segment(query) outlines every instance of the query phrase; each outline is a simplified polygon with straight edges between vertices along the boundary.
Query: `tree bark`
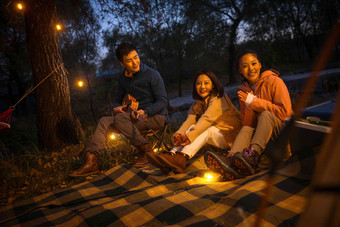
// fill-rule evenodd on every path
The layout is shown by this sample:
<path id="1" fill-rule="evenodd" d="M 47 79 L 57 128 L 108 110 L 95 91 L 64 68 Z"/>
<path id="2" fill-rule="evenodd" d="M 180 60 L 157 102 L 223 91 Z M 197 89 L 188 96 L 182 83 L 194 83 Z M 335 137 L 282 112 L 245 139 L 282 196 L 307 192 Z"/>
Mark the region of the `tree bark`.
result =
<path id="1" fill-rule="evenodd" d="M 232 84 L 238 82 L 239 80 L 236 75 L 235 71 L 236 71 L 235 65 L 236 53 L 236 48 L 237 30 L 239 26 L 239 25 L 243 18 L 242 14 L 241 16 L 238 16 L 231 26 L 229 41 L 228 49 L 229 55 L 229 71 L 230 77 L 229 84 Z"/>
<path id="2" fill-rule="evenodd" d="M 37 124 L 39 136 L 39 143 L 40 149 L 52 151 L 60 148 L 67 144 L 73 144 L 79 142 L 77 132 L 81 132 L 81 127 L 78 120 L 74 117 L 71 108 L 69 88 L 67 77 L 58 43 L 58 32 L 55 28 L 57 21 L 56 5 L 54 0 L 25 0 L 25 23 L 26 27 L 27 43 L 35 84 L 39 83 L 48 75 L 57 68 L 59 68 L 36 89 L 36 96 Z"/>

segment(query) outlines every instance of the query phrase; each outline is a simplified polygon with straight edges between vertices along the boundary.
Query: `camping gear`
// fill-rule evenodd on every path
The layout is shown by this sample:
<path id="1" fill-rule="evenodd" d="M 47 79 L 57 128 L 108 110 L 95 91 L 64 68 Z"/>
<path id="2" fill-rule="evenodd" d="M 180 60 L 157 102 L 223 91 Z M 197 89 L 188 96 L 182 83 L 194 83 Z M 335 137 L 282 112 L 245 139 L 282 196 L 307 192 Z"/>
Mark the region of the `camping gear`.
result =
<path id="1" fill-rule="evenodd" d="M 10 128 L 11 112 L 12 114 L 12 112 L 18 104 L 32 92 L 48 78 L 60 67 L 65 63 L 62 63 L 57 67 L 49 74 L 43 79 L 35 86 L 30 88 L 20 99 L 15 105 L 9 107 L 9 109 L 4 112 L 0 114 L 0 130 L 6 128 Z"/>
<path id="2" fill-rule="evenodd" d="M 268 155 L 270 154 L 272 165 L 268 176 L 267 185 L 264 189 L 263 196 L 259 204 L 259 208 L 258 212 L 254 226 L 259 227 L 265 215 L 266 208 L 269 202 L 270 197 L 273 185 L 274 178 L 274 174 L 278 167 L 282 161 L 284 151 L 279 148 L 284 146 L 283 145 L 287 143 L 291 135 L 295 133 L 296 129 L 294 123 L 297 119 L 301 118 L 304 109 L 307 105 L 309 98 L 310 98 L 318 80 L 320 72 L 325 66 L 330 58 L 334 48 L 337 44 L 340 38 L 340 20 L 338 20 L 325 42 L 323 48 L 314 65 L 311 76 L 309 77 L 307 82 L 303 90 L 303 92 L 294 109 L 294 115 L 287 122 L 285 126 L 281 131 L 278 137 L 274 143 L 270 144 L 265 148 L 264 152 Z"/>
<path id="3" fill-rule="evenodd" d="M 313 116 L 316 123 L 322 123 L 322 121 L 330 121 L 330 119 L 334 110 L 336 102 L 336 100 L 335 99 L 331 99 L 329 100 L 324 102 L 308 107 L 303 110 L 303 117 L 309 120 L 313 121 Z M 318 121 L 317 118 L 319 118 L 319 122 L 316 121 Z"/>

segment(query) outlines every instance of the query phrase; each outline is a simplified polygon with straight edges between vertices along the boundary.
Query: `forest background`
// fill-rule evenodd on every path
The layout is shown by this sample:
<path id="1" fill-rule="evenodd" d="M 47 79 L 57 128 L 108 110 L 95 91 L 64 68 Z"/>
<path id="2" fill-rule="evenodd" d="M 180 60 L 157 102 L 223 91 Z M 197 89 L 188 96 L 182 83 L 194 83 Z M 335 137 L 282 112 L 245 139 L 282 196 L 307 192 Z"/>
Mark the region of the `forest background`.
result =
<path id="1" fill-rule="evenodd" d="M 99 118 L 111 113 L 117 86 L 117 76 L 122 69 L 115 57 L 115 48 L 123 41 L 131 41 L 137 45 L 142 62 L 158 70 L 162 75 L 170 98 L 183 96 L 186 91 L 191 90 L 193 74 L 199 69 L 206 68 L 213 70 L 226 87 L 240 82 L 241 78 L 235 68 L 235 61 L 238 50 L 246 48 L 253 49 L 260 53 L 262 63 L 267 68 L 275 68 L 283 75 L 310 71 L 325 39 L 340 16 L 340 0 L 214 0 L 209 1 L 199 0 L 141 0 L 137 1 L 127 0 L 46 0 L 41 7 L 37 0 L 22 1 L 46 10 L 26 12 L 16 9 L 16 0 L 8 0 L 0 2 L 0 112 L 4 111 L 19 100 L 32 85 L 36 84 L 59 64 L 47 67 L 44 75 L 37 76 L 37 64 L 48 65 L 33 59 L 42 54 L 33 44 L 38 45 L 46 30 L 38 30 L 46 21 L 41 20 L 39 26 L 27 26 L 34 24 L 33 15 L 53 17 L 53 21 L 62 24 L 62 30 L 53 33 L 61 58 L 53 57 L 56 62 L 63 63 L 63 72 L 68 78 L 64 81 L 58 81 L 57 85 L 66 90 L 66 99 L 70 99 L 71 110 L 81 130 L 76 132 L 79 139 L 63 142 L 48 142 L 44 135 L 53 134 L 51 126 L 43 127 L 45 115 L 54 102 L 55 91 L 42 83 L 41 90 L 34 91 L 27 98 L 23 99 L 13 112 L 11 129 L 1 130 L 0 146 L 1 152 L 0 160 L 8 170 L 12 171 L 12 176 L 2 169 L 1 176 L 7 175 L 1 183 L 7 187 L 32 188 L 33 180 L 29 182 L 19 174 L 29 171 L 32 176 L 37 176 L 37 165 L 51 167 L 52 160 L 60 161 L 60 154 L 69 151 L 66 145 L 80 143 L 82 147 L 91 135 Z M 334 53 L 326 68 L 339 67 L 340 55 L 339 43 L 334 49 Z M 69 105 L 62 102 L 57 107 L 60 112 Z M 86 85 L 81 88 L 77 86 L 78 80 L 83 80 Z M 60 169 L 74 168 L 74 164 L 68 164 Z M 18 165 L 25 158 L 32 161 Z M 46 153 L 54 153 L 54 155 L 44 158 Z M 7 199 L 11 190 L 7 189 Z M 66 181 L 62 176 L 59 181 Z M 37 30 L 32 34 L 32 28 Z M 9 156 L 13 162 L 8 161 Z M 110 162 L 107 167 L 112 166 Z"/>

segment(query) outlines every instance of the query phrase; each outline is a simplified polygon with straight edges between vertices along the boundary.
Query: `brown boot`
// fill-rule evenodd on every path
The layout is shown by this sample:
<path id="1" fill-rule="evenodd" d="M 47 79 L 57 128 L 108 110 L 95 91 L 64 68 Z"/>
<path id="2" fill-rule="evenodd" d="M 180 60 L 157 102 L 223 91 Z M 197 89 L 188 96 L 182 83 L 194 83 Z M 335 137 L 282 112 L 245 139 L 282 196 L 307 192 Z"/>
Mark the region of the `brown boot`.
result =
<path id="1" fill-rule="evenodd" d="M 146 157 L 150 163 L 154 166 L 158 168 L 164 167 L 164 165 L 158 160 L 157 156 L 158 156 L 155 152 L 151 151 L 147 152 L 146 153 Z"/>
<path id="2" fill-rule="evenodd" d="M 170 168 L 168 166 L 164 165 L 163 164 L 163 163 L 158 160 L 157 156 L 158 156 L 155 152 L 151 151 L 152 152 L 146 152 L 146 156 L 149 162 L 154 166 L 160 169 L 162 173 L 166 175 L 170 172 Z"/>
<path id="3" fill-rule="evenodd" d="M 141 168 L 139 167 L 144 167 L 148 165 L 149 165 L 149 163 L 146 157 L 145 153 L 143 154 L 141 154 L 139 155 L 137 160 L 131 164 L 131 166 Z"/>
<path id="4" fill-rule="evenodd" d="M 84 164 L 78 169 L 73 171 L 68 175 L 71 177 L 76 177 L 87 176 L 99 172 L 97 162 L 97 156 L 89 152 L 86 152 L 85 157 L 86 155 L 86 160 Z"/>
<path id="5" fill-rule="evenodd" d="M 136 167 L 144 167 L 150 164 L 147 158 L 146 157 L 146 153 L 151 151 L 152 153 L 152 148 L 151 144 L 145 144 L 143 145 L 137 146 L 138 151 L 139 149 L 140 154 L 137 160 L 131 164 L 131 166 Z"/>
<path id="6" fill-rule="evenodd" d="M 187 157 L 182 153 L 178 152 L 174 155 L 170 153 L 166 153 L 158 155 L 157 158 L 162 165 L 165 166 L 166 166 L 171 169 L 176 173 L 180 173 L 183 172 L 186 166 Z"/>

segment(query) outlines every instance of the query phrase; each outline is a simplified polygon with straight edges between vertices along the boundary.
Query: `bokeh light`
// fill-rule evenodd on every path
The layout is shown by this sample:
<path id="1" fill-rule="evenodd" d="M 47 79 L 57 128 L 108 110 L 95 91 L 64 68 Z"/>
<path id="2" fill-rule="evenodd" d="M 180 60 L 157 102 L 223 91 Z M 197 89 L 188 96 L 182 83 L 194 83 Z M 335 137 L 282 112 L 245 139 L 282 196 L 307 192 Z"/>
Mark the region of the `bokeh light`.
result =
<path id="1" fill-rule="evenodd" d="M 22 3 L 18 3 L 17 6 L 18 9 L 21 10 L 23 9 L 23 4 Z"/>
<path id="2" fill-rule="evenodd" d="M 82 81 L 78 81 L 78 87 L 83 87 L 84 86 L 84 82 Z"/>
<path id="3" fill-rule="evenodd" d="M 112 132 L 109 136 L 110 139 L 113 140 L 116 138 L 115 134 L 113 133 Z"/>
<path id="4" fill-rule="evenodd" d="M 214 177 L 213 176 L 213 175 L 209 173 L 205 173 L 204 177 L 206 181 L 212 181 Z"/>
<path id="5" fill-rule="evenodd" d="M 62 28 L 63 27 L 59 24 L 56 24 L 56 29 L 60 31 Z"/>

